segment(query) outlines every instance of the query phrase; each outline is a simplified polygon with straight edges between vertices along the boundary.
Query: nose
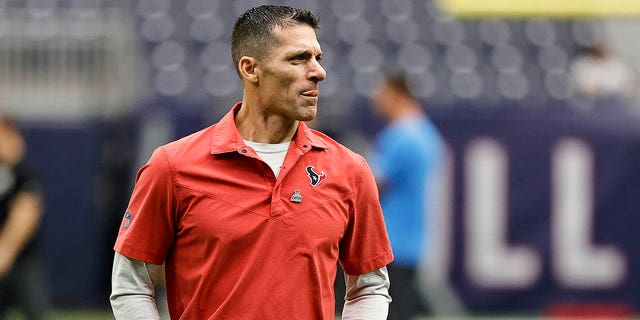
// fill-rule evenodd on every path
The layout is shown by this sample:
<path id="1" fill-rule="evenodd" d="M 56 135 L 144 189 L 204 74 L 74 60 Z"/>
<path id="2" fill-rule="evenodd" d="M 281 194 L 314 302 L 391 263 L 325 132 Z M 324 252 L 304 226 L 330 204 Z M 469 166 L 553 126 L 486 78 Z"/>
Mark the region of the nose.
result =
<path id="1" fill-rule="evenodd" d="M 312 59 L 310 69 L 308 75 L 309 79 L 317 83 L 325 79 L 326 77 L 326 71 L 321 65 L 319 61 L 315 59 Z"/>

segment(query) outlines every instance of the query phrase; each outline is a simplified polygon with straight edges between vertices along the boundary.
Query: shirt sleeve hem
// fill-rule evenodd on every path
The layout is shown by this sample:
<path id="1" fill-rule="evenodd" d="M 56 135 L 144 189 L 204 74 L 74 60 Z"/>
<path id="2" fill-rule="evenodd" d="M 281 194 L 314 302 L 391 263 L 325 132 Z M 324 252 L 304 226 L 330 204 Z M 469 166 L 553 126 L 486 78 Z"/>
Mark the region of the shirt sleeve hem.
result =
<path id="1" fill-rule="evenodd" d="M 360 275 L 368 273 L 381 268 L 387 265 L 393 261 L 394 257 L 392 251 L 388 251 L 374 258 L 361 263 L 355 264 L 343 265 L 344 270 L 347 274 L 352 275 Z"/>
<path id="2" fill-rule="evenodd" d="M 152 252 L 141 249 L 128 244 L 126 243 L 118 243 L 114 246 L 114 250 L 122 255 L 127 257 L 133 259 L 153 264 L 160 265 L 164 263 L 164 258 L 158 257 L 160 256 Z"/>

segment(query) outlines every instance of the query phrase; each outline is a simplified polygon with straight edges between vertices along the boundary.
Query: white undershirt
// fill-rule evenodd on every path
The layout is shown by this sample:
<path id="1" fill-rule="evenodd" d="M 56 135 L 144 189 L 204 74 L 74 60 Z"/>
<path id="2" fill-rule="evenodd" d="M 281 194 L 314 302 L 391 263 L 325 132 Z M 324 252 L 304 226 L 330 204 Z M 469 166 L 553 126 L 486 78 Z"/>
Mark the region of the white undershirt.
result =
<path id="1" fill-rule="evenodd" d="M 267 163 L 274 173 L 277 178 L 285 158 L 290 145 L 291 141 L 275 144 L 263 143 L 259 143 L 246 140 L 243 139 L 244 143 L 248 146 L 254 149 L 259 157 L 266 163 Z"/>

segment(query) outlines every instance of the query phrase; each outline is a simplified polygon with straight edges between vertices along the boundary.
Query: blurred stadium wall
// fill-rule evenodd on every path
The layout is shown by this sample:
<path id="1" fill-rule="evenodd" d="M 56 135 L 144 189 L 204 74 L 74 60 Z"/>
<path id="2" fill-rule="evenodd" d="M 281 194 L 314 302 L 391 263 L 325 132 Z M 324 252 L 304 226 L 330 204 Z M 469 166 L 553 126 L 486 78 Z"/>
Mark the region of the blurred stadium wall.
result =
<path id="1" fill-rule="evenodd" d="M 367 109 L 372 87 L 385 70 L 404 70 L 412 80 L 412 91 L 420 98 L 449 143 L 450 161 L 443 173 L 435 246 L 422 283 L 436 313 L 449 314 L 465 310 L 471 313 L 594 313 L 629 314 L 640 308 L 640 250 L 634 231 L 640 209 L 639 144 L 637 100 L 583 107 L 569 79 L 572 61 L 586 49 L 602 39 L 630 64 L 640 70 L 638 23 L 631 18 L 637 7 L 614 7 L 626 17 L 598 17 L 598 11 L 556 14 L 552 7 L 515 13 L 498 11 L 458 16 L 447 13 L 432 0 L 229 1 L 215 0 L 0 0 L 0 107 L 22 121 L 29 147 L 29 159 L 37 166 L 45 187 L 47 208 L 42 237 L 53 302 L 56 307 L 106 307 L 113 243 L 136 171 L 155 146 L 197 130 L 218 119 L 242 94 L 229 54 L 228 37 L 235 17 L 251 6 L 266 3 L 293 5 L 310 9 L 321 18 L 318 34 L 324 53 L 323 64 L 329 76 L 322 84 L 321 114 L 315 125 L 356 150 L 366 153 L 368 142 L 380 123 Z"/>

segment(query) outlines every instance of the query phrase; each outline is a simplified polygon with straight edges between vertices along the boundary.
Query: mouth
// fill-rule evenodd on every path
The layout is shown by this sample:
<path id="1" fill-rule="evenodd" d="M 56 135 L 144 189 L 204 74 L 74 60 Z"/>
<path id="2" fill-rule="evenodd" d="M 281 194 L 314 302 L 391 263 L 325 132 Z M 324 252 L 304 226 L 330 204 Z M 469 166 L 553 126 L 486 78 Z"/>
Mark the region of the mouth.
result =
<path id="1" fill-rule="evenodd" d="M 312 89 L 304 91 L 301 94 L 306 97 L 318 97 L 319 95 L 319 90 L 317 89 Z"/>

